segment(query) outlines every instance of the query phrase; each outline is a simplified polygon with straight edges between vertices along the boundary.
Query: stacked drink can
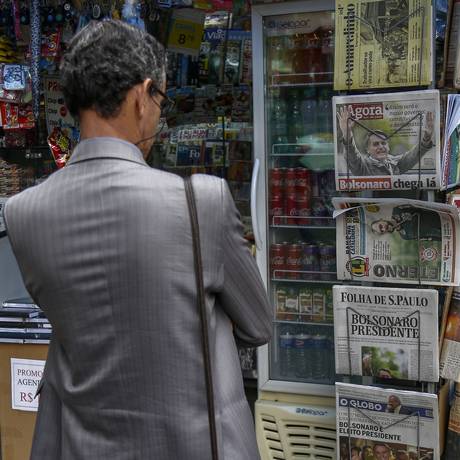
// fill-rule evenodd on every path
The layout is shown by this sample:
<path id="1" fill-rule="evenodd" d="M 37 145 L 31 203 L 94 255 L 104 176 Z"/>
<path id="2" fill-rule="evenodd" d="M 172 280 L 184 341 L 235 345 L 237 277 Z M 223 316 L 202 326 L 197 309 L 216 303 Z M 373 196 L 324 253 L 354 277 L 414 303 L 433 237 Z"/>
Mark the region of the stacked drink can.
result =
<path id="1" fill-rule="evenodd" d="M 272 244 L 270 250 L 270 263 L 271 277 L 274 279 L 292 279 L 299 280 L 303 279 L 308 280 L 317 279 L 318 274 L 322 280 L 331 280 L 335 279 L 336 265 L 336 249 L 333 244 L 323 243 L 318 245 L 299 241 L 301 242 L 290 243 L 286 242 Z"/>
<path id="2" fill-rule="evenodd" d="M 334 222 L 331 218 L 333 209 L 330 198 L 334 195 L 335 187 L 334 171 L 315 172 L 303 167 L 296 168 L 274 168 L 270 170 L 270 225 L 318 225 L 322 226 L 329 225 L 333 226 Z"/>
<path id="3" fill-rule="evenodd" d="M 273 168 L 270 172 L 270 223 L 273 225 L 308 225 L 312 222 L 309 218 L 311 214 L 311 172 L 307 168 L 299 167 L 297 168 Z"/>

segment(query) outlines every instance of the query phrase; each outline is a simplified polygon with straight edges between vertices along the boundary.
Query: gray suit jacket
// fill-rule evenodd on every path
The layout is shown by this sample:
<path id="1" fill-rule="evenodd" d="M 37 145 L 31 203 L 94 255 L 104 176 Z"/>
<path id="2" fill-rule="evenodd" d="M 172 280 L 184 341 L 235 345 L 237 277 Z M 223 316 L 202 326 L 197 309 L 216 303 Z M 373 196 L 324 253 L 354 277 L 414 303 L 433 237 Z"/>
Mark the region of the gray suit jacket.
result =
<path id="1" fill-rule="evenodd" d="M 10 239 L 28 291 L 45 312 L 54 329 L 41 389 L 40 404 L 31 458 L 35 460 L 206 460 L 211 459 L 203 362 L 200 345 L 200 324 L 196 304 L 196 291 L 190 223 L 183 182 L 179 176 L 148 168 L 136 146 L 113 138 L 98 138 L 81 142 L 65 168 L 55 173 L 45 182 L 10 199 L 4 210 Z M 214 379 L 219 451 L 222 460 L 255 460 L 259 458 L 250 411 L 246 402 L 234 336 L 247 345 L 260 345 L 268 342 L 271 332 L 271 310 L 256 266 L 242 236 L 242 227 L 226 183 L 218 178 L 201 175 L 193 177 L 199 218 Z"/>

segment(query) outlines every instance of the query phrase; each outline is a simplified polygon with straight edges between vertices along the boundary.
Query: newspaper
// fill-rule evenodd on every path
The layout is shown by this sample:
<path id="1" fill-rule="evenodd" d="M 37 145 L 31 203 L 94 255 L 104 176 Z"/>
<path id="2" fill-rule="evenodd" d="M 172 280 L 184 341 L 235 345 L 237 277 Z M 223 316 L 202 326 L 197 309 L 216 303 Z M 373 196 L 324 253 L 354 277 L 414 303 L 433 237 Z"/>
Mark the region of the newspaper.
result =
<path id="1" fill-rule="evenodd" d="M 336 4 L 335 39 L 335 58 L 334 89 L 339 90 L 417 86 L 431 85 L 432 79 L 432 8 L 430 0 L 338 0 Z"/>
<path id="2" fill-rule="evenodd" d="M 444 141 L 441 159 L 441 189 L 452 189 L 460 184 L 460 102 L 460 95 L 456 94 L 449 94 L 447 101 L 446 119 L 444 127 Z"/>
<path id="3" fill-rule="evenodd" d="M 406 459 L 440 460 L 439 443 L 438 406 L 437 395 L 431 394 L 340 383 L 336 383 L 337 442 L 338 460 L 362 459 Z"/>
<path id="4" fill-rule="evenodd" d="M 334 138 L 336 181 L 336 188 L 341 191 L 364 190 L 376 190 L 435 189 L 439 188 L 440 126 L 440 99 L 438 90 L 428 90 L 396 93 L 350 96 L 337 96 L 333 98 L 334 116 Z"/>
<path id="5" fill-rule="evenodd" d="M 361 281 L 434 285 L 459 285 L 460 280 L 457 267 L 457 241 L 459 241 L 459 216 L 458 209 L 451 205 L 403 199 L 332 198 L 332 202 L 336 210 L 333 215 L 336 217 L 337 279 Z"/>
<path id="6" fill-rule="evenodd" d="M 454 380 L 460 383 L 460 290 L 454 290 L 451 300 L 442 348 L 440 363 L 440 375 L 444 378 Z"/>
<path id="7" fill-rule="evenodd" d="M 437 290 L 406 289 L 353 286 L 334 286 L 333 291 L 336 373 L 354 375 L 370 376 L 382 379 L 395 379 L 434 382 L 439 381 L 438 344 L 438 294 Z"/>

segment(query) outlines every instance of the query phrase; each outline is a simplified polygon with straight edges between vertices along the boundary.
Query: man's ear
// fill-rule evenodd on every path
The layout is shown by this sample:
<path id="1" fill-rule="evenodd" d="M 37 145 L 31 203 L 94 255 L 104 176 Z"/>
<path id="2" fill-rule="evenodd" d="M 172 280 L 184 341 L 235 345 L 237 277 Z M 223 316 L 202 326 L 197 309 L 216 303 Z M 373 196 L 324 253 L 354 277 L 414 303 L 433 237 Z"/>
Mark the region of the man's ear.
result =
<path id="1" fill-rule="evenodd" d="M 152 79 L 146 79 L 140 84 L 136 85 L 134 94 L 135 100 L 135 106 L 136 112 L 139 118 L 141 119 L 145 112 L 147 103 L 148 103 L 149 93 L 150 87 L 152 83 Z"/>

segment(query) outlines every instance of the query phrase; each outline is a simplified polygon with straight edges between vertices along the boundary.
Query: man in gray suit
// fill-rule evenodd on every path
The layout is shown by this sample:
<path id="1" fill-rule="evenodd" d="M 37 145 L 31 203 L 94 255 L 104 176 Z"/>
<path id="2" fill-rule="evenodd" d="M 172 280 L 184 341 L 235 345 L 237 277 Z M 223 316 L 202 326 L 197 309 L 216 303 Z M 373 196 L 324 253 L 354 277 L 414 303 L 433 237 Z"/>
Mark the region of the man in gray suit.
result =
<path id="1" fill-rule="evenodd" d="M 154 38 L 121 22 L 110 21 L 91 24 L 74 38 L 62 63 L 62 85 L 68 109 L 80 118 L 81 138 L 67 165 L 44 182 L 8 200 L 5 216 L 10 239 L 29 293 L 45 312 L 54 329 L 40 391 L 40 403 L 31 457 L 35 460 L 209 460 L 211 456 L 207 406 L 190 223 L 183 180 L 178 176 L 149 168 L 144 160 L 151 147 L 165 97 L 164 51 Z M 271 332 L 271 310 L 259 273 L 242 236 L 242 226 L 225 181 L 204 175 L 193 177 L 200 228 L 214 385 L 219 456 L 221 460 L 255 460 L 259 458 L 251 414 L 245 397 L 235 340 L 253 347 L 268 342 Z"/>

